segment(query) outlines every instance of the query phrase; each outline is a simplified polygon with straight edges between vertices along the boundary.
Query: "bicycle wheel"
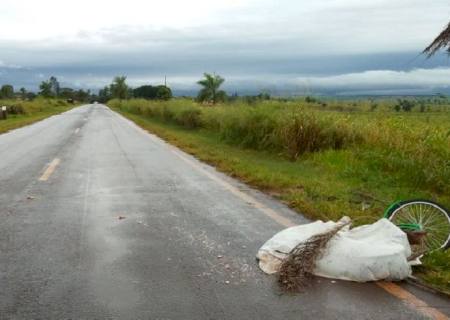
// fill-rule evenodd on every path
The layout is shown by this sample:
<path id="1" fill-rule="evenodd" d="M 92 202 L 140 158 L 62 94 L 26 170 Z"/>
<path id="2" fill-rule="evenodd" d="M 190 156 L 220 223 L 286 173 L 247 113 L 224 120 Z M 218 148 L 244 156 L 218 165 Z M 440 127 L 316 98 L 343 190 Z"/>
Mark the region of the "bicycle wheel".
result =
<path id="1" fill-rule="evenodd" d="M 406 232 L 409 231 L 416 231 L 425 232 L 423 243 L 427 251 L 432 251 L 438 249 L 447 249 L 450 245 L 450 216 L 447 210 L 441 205 L 431 201 L 425 200 L 409 200 L 395 203 L 389 207 L 385 213 L 385 217 L 387 218 Z"/>

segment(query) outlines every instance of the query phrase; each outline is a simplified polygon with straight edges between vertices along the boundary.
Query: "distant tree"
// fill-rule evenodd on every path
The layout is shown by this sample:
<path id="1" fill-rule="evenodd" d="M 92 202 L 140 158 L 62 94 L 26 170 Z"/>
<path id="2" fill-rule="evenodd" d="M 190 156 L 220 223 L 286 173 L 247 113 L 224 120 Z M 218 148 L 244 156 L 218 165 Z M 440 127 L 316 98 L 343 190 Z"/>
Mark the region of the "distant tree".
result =
<path id="1" fill-rule="evenodd" d="M 306 96 L 305 101 L 307 103 L 320 103 L 320 101 L 319 101 L 315 98 L 310 96 Z"/>
<path id="2" fill-rule="evenodd" d="M 168 100 L 172 98 L 172 92 L 170 88 L 164 85 L 153 86 L 151 85 L 143 85 L 132 90 L 133 97 L 140 98 L 148 99 L 152 100 L 153 99 Z"/>
<path id="3" fill-rule="evenodd" d="M 398 99 L 396 105 L 394 105 L 394 110 L 398 112 L 402 110 L 402 111 L 409 112 L 415 107 L 416 103 L 413 101 L 406 99 Z"/>
<path id="4" fill-rule="evenodd" d="M 51 76 L 49 80 L 49 81 L 51 85 L 51 89 L 53 93 L 54 96 L 57 97 L 60 95 L 60 85 L 56 77 L 52 76 Z"/>
<path id="5" fill-rule="evenodd" d="M 401 110 L 406 111 L 404 112 L 409 112 L 414 108 L 415 104 L 414 102 L 406 99 L 399 99 L 398 102 L 399 107 L 400 105 Z"/>
<path id="6" fill-rule="evenodd" d="M 221 101 L 224 101 L 226 97 L 225 91 L 219 90 L 220 86 L 224 83 L 225 79 L 215 74 L 212 75 L 204 72 L 204 78 L 196 83 L 203 87 L 199 92 L 197 97 L 198 101 L 203 102 L 211 102 L 214 104 Z"/>
<path id="7" fill-rule="evenodd" d="M 68 99 L 75 99 L 75 93 L 74 89 L 66 87 L 62 88 L 61 87 L 59 91 L 59 95 L 61 98 Z"/>
<path id="8" fill-rule="evenodd" d="M 262 92 L 257 95 L 258 99 L 263 100 L 270 100 L 271 98 L 271 97 L 270 93 L 269 93 L 265 91 Z"/>
<path id="9" fill-rule="evenodd" d="M 157 97 L 157 95 L 158 87 L 150 85 L 144 85 L 133 89 L 133 93 L 134 97 L 138 98 L 151 99 L 156 99 Z"/>
<path id="10" fill-rule="evenodd" d="M 52 89 L 52 84 L 48 81 L 42 81 L 39 87 L 40 88 L 39 95 L 43 96 L 48 98 L 53 96 Z"/>
<path id="11" fill-rule="evenodd" d="M 110 87 L 111 94 L 113 98 L 116 98 L 122 100 L 122 99 L 126 99 L 128 96 L 128 86 L 126 83 L 126 76 L 116 76 L 113 81 L 113 82 Z"/>
<path id="12" fill-rule="evenodd" d="M 157 86 L 156 97 L 157 99 L 164 100 L 170 100 L 172 97 L 172 92 L 170 88 L 164 85 L 159 85 L 161 86 Z"/>
<path id="13" fill-rule="evenodd" d="M 99 100 L 99 96 L 95 94 L 90 93 L 89 99 L 91 103 L 96 102 L 100 101 Z"/>
<path id="14" fill-rule="evenodd" d="M 84 91 L 86 90 L 80 89 L 75 91 L 74 92 L 74 99 L 78 101 L 85 102 L 89 101 L 90 97 L 90 90 Z"/>
<path id="15" fill-rule="evenodd" d="M 27 92 L 25 88 L 23 87 L 22 86 L 19 90 L 21 99 L 24 100 L 28 99 L 27 98 Z"/>
<path id="16" fill-rule="evenodd" d="M 99 95 L 99 101 L 105 103 L 103 102 L 107 102 L 111 97 L 111 94 L 110 87 L 106 86 L 104 88 L 99 90 L 98 97 Z"/>
<path id="17" fill-rule="evenodd" d="M 0 88 L 0 98 L 5 99 L 9 99 L 14 98 L 14 89 L 12 85 L 6 84 Z"/>
<path id="18" fill-rule="evenodd" d="M 26 98 L 27 100 L 31 100 L 35 99 L 37 95 L 33 92 L 27 92 L 26 94 Z"/>

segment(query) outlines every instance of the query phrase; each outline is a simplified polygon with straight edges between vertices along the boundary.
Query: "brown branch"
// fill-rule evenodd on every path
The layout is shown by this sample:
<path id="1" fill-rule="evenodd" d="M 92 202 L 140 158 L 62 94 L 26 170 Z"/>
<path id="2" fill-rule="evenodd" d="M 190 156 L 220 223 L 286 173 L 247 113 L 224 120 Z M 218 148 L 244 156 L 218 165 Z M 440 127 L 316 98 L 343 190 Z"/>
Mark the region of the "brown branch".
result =
<path id="1" fill-rule="evenodd" d="M 350 224 L 350 222 L 345 222 L 347 223 L 337 225 L 336 227 L 326 232 L 315 235 L 311 237 L 304 242 L 300 243 L 292 249 L 288 256 L 284 260 L 280 268 L 278 280 L 281 287 L 287 291 L 299 291 L 307 285 L 312 276 L 316 261 L 321 258 L 330 240 L 344 227 Z"/>

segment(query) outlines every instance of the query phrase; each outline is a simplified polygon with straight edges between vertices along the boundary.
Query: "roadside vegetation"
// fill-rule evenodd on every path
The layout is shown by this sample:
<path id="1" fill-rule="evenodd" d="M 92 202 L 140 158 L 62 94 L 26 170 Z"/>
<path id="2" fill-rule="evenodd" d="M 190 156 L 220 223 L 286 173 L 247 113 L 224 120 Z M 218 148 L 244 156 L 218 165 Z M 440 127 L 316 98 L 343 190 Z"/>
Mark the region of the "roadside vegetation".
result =
<path id="1" fill-rule="evenodd" d="M 98 95 L 92 94 L 90 90 L 79 89 L 75 89 L 67 87 L 62 87 L 56 77 L 52 76 L 47 80 L 42 81 L 39 85 L 39 91 L 36 93 L 28 90 L 23 87 L 16 91 L 13 86 L 9 84 L 5 84 L 0 87 L 0 107 L 6 107 L 6 120 L 4 114 L 0 111 L 0 133 L 36 122 L 51 116 L 68 110 L 79 104 L 98 100 Z"/>
<path id="2" fill-rule="evenodd" d="M 7 106 L 7 119 L 5 120 L 0 119 L 0 133 L 3 133 L 13 129 L 17 128 L 39 121 L 48 117 L 68 110 L 74 107 L 74 103 L 73 105 L 62 99 L 38 98 L 31 101 L 11 100 L 0 100 L 0 106 Z"/>
<path id="3" fill-rule="evenodd" d="M 122 100 L 111 100 L 108 105 L 141 125 L 201 159 L 215 165 L 221 170 L 239 178 L 275 196 L 312 219 L 337 219 L 346 214 L 358 224 L 372 222 L 380 218 L 388 204 L 399 199 L 424 198 L 434 200 L 450 208 L 450 101 L 443 96 L 421 98 L 340 100 L 322 99 L 311 97 L 292 99 L 272 99 L 264 94 L 253 97 L 228 97 L 228 102 L 214 105 L 208 102 L 200 103 L 191 99 L 175 99 L 168 101 L 151 101 L 142 99 Z M 425 265 L 417 270 L 425 281 L 450 292 L 449 252 L 430 256 L 425 259 Z"/>

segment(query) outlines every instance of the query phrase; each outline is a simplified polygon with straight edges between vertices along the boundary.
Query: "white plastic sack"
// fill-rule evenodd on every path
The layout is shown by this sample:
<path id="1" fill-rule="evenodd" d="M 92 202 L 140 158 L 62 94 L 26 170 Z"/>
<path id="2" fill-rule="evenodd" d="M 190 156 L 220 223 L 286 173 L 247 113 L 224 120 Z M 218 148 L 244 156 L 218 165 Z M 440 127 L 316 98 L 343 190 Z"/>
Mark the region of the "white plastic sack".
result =
<path id="1" fill-rule="evenodd" d="M 352 229 L 345 227 L 334 237 L 330 241 L 322 256 L 316 263 L 314 274 L 324 277 L 362 282 L 386 279 L 391 280 L 402 280 L 411 275 L 411 267 L 407 260 L 412 252 L 405 233 L 387 219 L 382 219 L 373 224 L 362 226 Z M 339 224 L 349 220 L 345 217 L 337 223 L 330 221 L 325 223 L 321 221 L 289 228 L 278 233 L 264 244 L 258 252 L 259 265 L 262 270 L 269 274 L 278 272 L 281 262 L 294 247 L 314 235 L 328 231 L 334 228 Z"/>

